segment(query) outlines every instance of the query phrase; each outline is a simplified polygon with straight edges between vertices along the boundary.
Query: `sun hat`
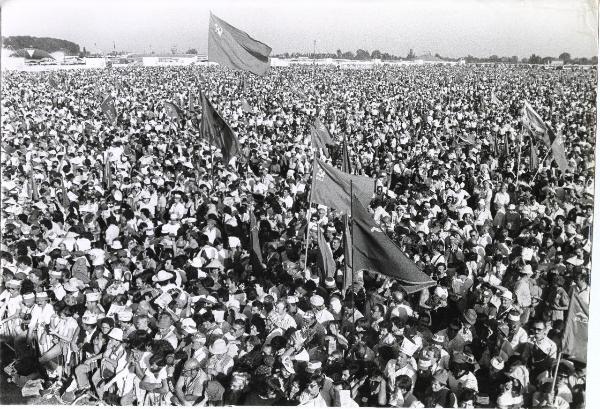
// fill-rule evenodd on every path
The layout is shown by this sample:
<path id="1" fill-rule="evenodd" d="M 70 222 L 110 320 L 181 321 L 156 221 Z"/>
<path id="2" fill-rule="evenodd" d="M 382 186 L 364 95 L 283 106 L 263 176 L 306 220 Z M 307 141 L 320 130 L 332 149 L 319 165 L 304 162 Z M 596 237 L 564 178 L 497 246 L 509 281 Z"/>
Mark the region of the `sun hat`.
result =
<path id="1" fill-rule="evenodd" d="M 112 328 L 108 335 L 109 337 L 118 341 L 123 341 L 123 330 L 119 328 Z"/>
<path id="2" fill-rule="evenodd" d="M 208 350 L 214 355 L 221 355 L 227 353 L 228 349 L 225 340 L 221 339 L 216 339 Z"/>

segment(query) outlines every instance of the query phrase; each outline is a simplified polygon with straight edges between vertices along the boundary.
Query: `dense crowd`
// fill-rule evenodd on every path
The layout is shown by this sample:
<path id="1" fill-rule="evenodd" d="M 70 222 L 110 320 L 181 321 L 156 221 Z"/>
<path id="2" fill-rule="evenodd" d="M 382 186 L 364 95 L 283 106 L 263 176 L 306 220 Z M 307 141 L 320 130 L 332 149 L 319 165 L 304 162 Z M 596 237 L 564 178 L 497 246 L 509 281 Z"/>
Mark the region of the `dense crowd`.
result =
<path id="1" fill-rule="evenodd" d="M 2 115 L 2 223 L 0 327 L 4 353 L 10 347 L 14 361 L 4 361 L 18 387 L 41 378 L 43 394 L 67 403 L 98 401 L 115 405 L 258 405 L 434 407 L 585 407 L 586 363 L 566 355 L 557 363 L 571 293 L 589 302 L 596 97 L 596 70 L 549 70 L 516 66 L 429 66 L 425 65 L 351 70 L 305 67 L 273 68 L 268 76 L 257 77 L 214 67 L 136 67 L 56 72 L 52 86 L 47 73 L 3 72 Z M 370 207 L 374 220 L 437 285 L 410 295 L 396 281 L 374 272 L 354 271 L 352 283 L 347 283 L 343 217 L 337 210 L 309 203 L 313 150 L 309 127 L 317 117 L 327 126 L 337 144 L 329 148 L 328 162 L 341 166 L 340 141 L 347 139 L 352 172 L 378 179 Z M 238 136 L 242 152 L 229 163 L 198 133 L 201 89 Z M 520 121 L 523 102 L 527 100 L 564 142 L 570 169 L 560 172 L 544 144 L 532 144 Z M 321 228 L 337 263 L 335 276 L 321 272 L 316 231 Z M 114 95 L 119 118 L 113 125 L 100 110 L 100 101 L 109 94 Z M 162 101 L 175 101 L 186 115 L 180 123 L 167 116 Z M 253 250 L 250 228 L 251 212 L 257 219 L 260 257 Z"/>

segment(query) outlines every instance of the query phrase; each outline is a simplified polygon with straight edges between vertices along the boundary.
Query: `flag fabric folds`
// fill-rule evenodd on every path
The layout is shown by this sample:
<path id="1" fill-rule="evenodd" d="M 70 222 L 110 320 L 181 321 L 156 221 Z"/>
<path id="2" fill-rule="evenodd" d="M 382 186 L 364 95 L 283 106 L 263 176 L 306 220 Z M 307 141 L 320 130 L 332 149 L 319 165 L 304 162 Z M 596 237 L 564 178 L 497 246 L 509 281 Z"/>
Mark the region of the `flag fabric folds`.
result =
<path id="1" fill-rule="evenodd" d="M 352 287 L 354 280 L 352 265 L 352 241 L 349 226 L 348 215 L 344 213 L 343 217 L 344 229 L 344 257 L 345 271 L 343 271 L 344 276 L 343 287 L 344 291 Z"/>
<path id="2" fill-rule="evenodd" d="M 323 273 L 326 278 L 335 276 L 336 265 L 334 260 L 332 251 L 324 236 L 323 232 L 321 227 L 317 226 L 317 242 L 319 250 L 318 259 L 319 265 Z"/>
<path id="3" fill-rule="evenodd" d="M 101 109 L 102 111 L 107 117 L 111 123 L 115 124 L 117 121 L 117 112 L 115 106 L 114 99 L 113 97 L 109 95 L 104 100 L 101 105 Z"/>
<path id="4" fill-rule="evenodd" d="M 353 194 L 352 203 L 352 266 L 354 271 L 369 270 L 392 278 L 398 281 L 408 294 L 410 294 L 435 285 L 437 283 L 420 270 L 385 233 L 376 223 L 357 197 Z"/>
<path id="5" fill-rule="evenodd" d="M 566 320 L 566 325 L 562 341 L 562 352 L 571 356 L 583 362 L 587 362 L 587 345 L 588 333 L 589 307 L 585 300 L 580 297 L 574 292 L 571 296 L 571 298 Z"/>
<path id="6" fill-rule="evenodd" d="M 491 102 L 496 105 L 500 105 L 502 104 L 501 102 L 497 97 L 494 92 L 492 92 L 491 97 Z"/>
<path id="7" fill-rule="evenodd" d="M 529 131 L 531 135 L 544 143 L 544 145 L 552 150 L 553 156 L 560 170 L 564 172 L 567 169 L 568 165 L 562 137 L 557 137 L 553 130 L 545 124 L 539 115 L 527 101 L 524 102 L 522 121 L 525 129 Z"/>
<path id="8" fill-rule="evenodd" d="M 177 121 L 175 122 L 179 123 L 183 120 L 184 116 L 183 112 L 180 107 L 173 102 L 168 101 L 164 101 L 164 106 L 166 113 L 170 120 Z"/>
<path id="9" fill-rule="evenodd" d="M 312 146 L 316 149 L 323 149 L 324 154 L 327 158 L 329 156 L 328 149 L 328 145 L 333 145 L 334 143 L 332 138 L 329 132 L 323 123 L 317 118 L 314 123 L 310 128 L 311 134 L 311 138 Z"/>
<path id="10" fill-rule="evenodd" d="M 532 138 L 530 138 L 530 168 L 532 171 L 537 169 L 539 165 L 539 162 L 537 152 L 537 147 L 534 143 Z"/>
<path id="11" fill-rule="evenodd" d="M 270 66 L 270 59 L 271 47 L 250 37 L 247 33 L 232 26 L 211 13 L 210 17 L 208 39 L 208 60 L 232 69 L 248 71 L 256 75 L 263 76 L 268 73 Z"/>
<path id="12" fill-rule="evenodd" d="M 252 113 L 252 108 L 249 104 L 245 99 L 243 99 L 241 105 L 242 111 L 246 113 Z"/>
<path id="13" fill-rule="evenodd" d="M 220 149 L 223 156 L 224 163 L 229 163 L 230 160 L 240 152 L 239 142 L 236 136 L 230 127 L 213 107 L 208 99 L 206 95 L 202 94 L 202 110 L 201 135 L 214 146 Z"/>
<path id="14" fill-rule="evenodd" d="M 352 173 L 352 171 L 350 159 L 346 140 L 345 137 L 342 143 L 342 171 L 346 172 L 347 173 Z"/>
<path id="15" fill-rule="evenodd" d="M 261 264 L 263 261 L 261 249 L 258 232 L 258 227 L 253 209 L 251 209 L 250 214 L 250 233 L 251 247 L 256 257 Z"/>
<path id="16" fill-rule="evenodd" d="M 52 75 L 49 79 L 49 85 L 54 88 L 57 89 L 58 89 L 58 85 L 56 81 Z"/>
<path id="17" fill-rule="evenodd" d="M 313 164 L 313 170 L 310 202 L 324 205 L 336 209 L 341 212 L 350 213 L 351 209 L 351 202 L 350 195 L 352 182 L 354 194 L 358 197 L 360 201 L 364 206 L 368 206 L 372 198 L 375 186 L 375 179 L 357 175 L 351 175 L 340 170 L 316 158 Z"/>

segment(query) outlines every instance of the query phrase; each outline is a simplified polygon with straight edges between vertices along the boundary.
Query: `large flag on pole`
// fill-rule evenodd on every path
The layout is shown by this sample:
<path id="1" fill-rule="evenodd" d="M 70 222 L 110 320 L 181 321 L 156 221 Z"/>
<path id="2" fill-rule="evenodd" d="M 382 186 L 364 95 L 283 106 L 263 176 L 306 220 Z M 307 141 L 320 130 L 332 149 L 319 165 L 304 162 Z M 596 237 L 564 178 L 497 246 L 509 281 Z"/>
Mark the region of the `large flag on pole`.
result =
<path id="1" fill-rule="evenodd" d="M 225 163 L 229 163 L 230 160 L 240 152 L 239 142 L 236 136 L 230 127 L 212 106 L 206 95 L 202 94 L 202 110 L 201 135 L 214 146 L 220 149 Z"/>
<path id="2" fill-rule="evenodd" d="M 244 71 L 248 71 L 260 76 L 266 75 L 270 67 L 270 58 L 271 48 L 265 44 L 250 37 L 247 33 L 232 26 L 211 13 L 210 17 L 208 39 L 208 60 L 230 68 Z"/>
<path id="3" fill-rule="evenodd" d="M 589 307 L 587 303 L 573 291 L 570 302 L 562 343 L 562 353 L 567 354 L 583 362 L 587 362 L 587 345 L 588 333 Z"/>
<path id="4" fill-rule="evenodd" d="M 319 249 L 318 261 L 323 273 L 325 277 L 334 277 L 335 275 L 336 266 L 332 251 L 324 236 L 323 232 L 320 226 L 317 226 L 317 242 Z"/>
<path id="5" fill-rule="evenodd" d="M 111 123 L 115 124 L 117 120 L 117 112 L 115 106 L 114 99 L 113 97 L 109 95 L 104 100 L 101 105 L 101 109 L 102 111 L 107 117 Z"/>
<path id="6" fill-rule="evenodd" d="M 529 131 L 532 136 L 543 142 L 546 146 L 552 150 L 553 156 L 559 168 L 564 172 L 568 166 L 562 137 L 557 138 L 553 130 L 544 123 L 540 116 L 526 100 L 523 109 L 523 114 L 522 121 L 525 128 Z"/>
<path id="7" fill-rule="evenodd" d="M 312 145 L 315 149 L 322 149 L 326 157 L 330 156 L 329 155 L 328 150 L 328 145 L 333 145 L 334 143 L 332 138 L 329 132 L 323 123 L 317 118 L 314 123 L 310 128 Z"/>
<path id="8" fill-rule="evenodd" d="M 341 212 L 350 213 L 351 209 L 350 188 L 351 182 L 353 185 L 354 193 L 364 206 L 368 206 L 372 198 L 375 187 L 376 180 L 364 176 L 348 174 L 316 158 L 313 164 L 313 171 L 311 187 L 311 195 L 310 202 L 324 205 L 336 209 Z"/>
<path id="9" fill-rule="evenodd" d="M 410 294 L 435 285 L 437 283 L 420 270 L 385 233 L 376 223 L 357 197 L 353 193 L 352 204 L 352 266 L 354 271 L 363 270 L 369 270 L 396 279 L 406 291 Z"/>

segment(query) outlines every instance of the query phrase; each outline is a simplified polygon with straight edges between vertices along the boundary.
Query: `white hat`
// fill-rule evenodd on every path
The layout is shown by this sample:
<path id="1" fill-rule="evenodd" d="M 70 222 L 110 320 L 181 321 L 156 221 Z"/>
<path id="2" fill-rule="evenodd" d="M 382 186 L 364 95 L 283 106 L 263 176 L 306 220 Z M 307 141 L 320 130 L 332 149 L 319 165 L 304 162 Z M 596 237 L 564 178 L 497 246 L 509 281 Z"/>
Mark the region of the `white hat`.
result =
<path id="1" fill-rule="evenodd" d="M 240 304 L 239 300 L 232 298 L 226 304 L 227 307 L 230 308 L 234 309 L 238 309 L 240 308 Z"/>
<path id="2" fill-rule="evenodd" d="M 23 300 L 31 300 L 35 299 L 35 294 L 33 293 L 27 293 L 22 295 Z"/>
<path id="3" fill-rule="evenodd" d="M 97 292 L 86 293 L 86 302 L 97 302 L 100 300 L 101 294 Z"/>
<path id="4" fill-rule="evenodd" d="M 511 299 L 511 300 L 513 299 L 513 295 L 511 291 L 510 290 L 506 290 L 502 292 L 501 296 L 502 298 Z"/>
<path id="5" fill-rule="evenodd" d="M 318 295 L 313 295 L 310 299 L 310 301 L 311 305 L 315 307 L 319 307 L 324 305 L 324 298 Z"/>
<path id="6" fill-rule="evenodd" d="M 293 295 L 291 296 L 287 296 L 286 300 L 288 304 L 295 304 L 299 302 L 299 300 L 297 296 L 293 296 Z"/>
<path id="7" fill-rule="evenodd" d="M 214 259 L 210 261 L 210 263 L 204 268 L 209 268 L 224 269 L 224 267 L 220 261 L 216 259 Z"/>
<path id="8" fill-rule="evenodd" d="M 58 278 L 58 279 L 62 278 L 62 272 L 53 270 L 49 272 L 49 274 L 51 277 Z"/>
<path id="9" fill-rule="evenodd" d="M 119 341 L 123 341 L 123 330 L 119 328 L 112 328 L 108 335 L 109 337 Z"/>
<path id="10" fill-rule="evenodd" d="M 218 339 L 213 342 L 213 343 L 209 349 L 210 353 L 214 355 L 218 355 L 225 354 L 227 351 L 227 343 L 222 339 Z"/>
<path id="11" fill-rule="evenodd" d="M 509 312 L 508 317 L 507 315 L 508 320 L 516 322 L 520 321 L 520 315 L 518 311 L 514 311 L 514 310 Z"/>
<path id="12" fill-rule="evenodd" d="M 82 322 L 85 324 L 89 325 L 93 325 L 97 324 L 98 318 L 97 320 L 97 315 L 88 311 L 87 311 L 83 314 L 82 318 Z"/>
<path id="13" fill-rule="evenodd" d="M 48 297 L 48 296 L 47 292 L 43 291 L 41 292 L 36 293 L 36 299 L 47 299 Z"/>
<path id="14" fill-rule="evenodd" d="M 318 370 L 321 369 L 322 365 L 323 364 L 319 361 L 311 361 L 307 364 L 306 371 L 312 373 L 313 373 Z"/>
<path id="15" fill-rule="evenodd" d="M 123 249 L 121 242 L 118 240 L 113 240 L 111 244 L 111 248 L 114 250 L 119 250 Z"/>
<path id="16" fill-rule="evenodd" d="M 330 277 L 326 278 L 324 283 L 326 288 L 330 289 L 332 288 L 336 288 L 336 285 L 335 280 L 333 277 Z"/>
<path id="17" fill-rule="evenodd" d="M 173 279 L 173 274 L 168 272 L 164 270 L 160 270 L 157 274 L 152 277 L 152 281 L 155 282 L 160 282 L 170 280 L 172 277 Z"/>

